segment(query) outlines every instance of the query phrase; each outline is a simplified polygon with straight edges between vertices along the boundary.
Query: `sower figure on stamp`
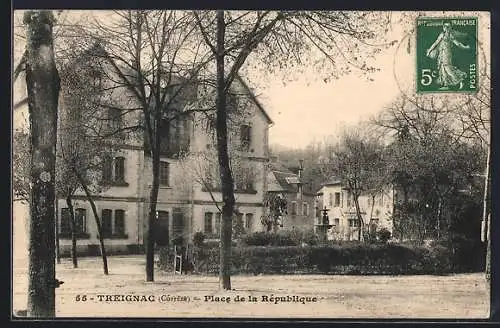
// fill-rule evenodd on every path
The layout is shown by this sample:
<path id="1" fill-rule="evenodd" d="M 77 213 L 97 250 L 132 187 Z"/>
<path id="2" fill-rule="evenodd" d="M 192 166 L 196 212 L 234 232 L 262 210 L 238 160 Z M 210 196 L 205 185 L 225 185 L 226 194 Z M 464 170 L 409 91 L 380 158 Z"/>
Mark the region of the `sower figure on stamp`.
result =
<path id="1" fill-rule="evenodd" d="M 470 49 L 470 45 L 465 45 L 456 39 L 464 36 L 467 34 L 456 31 L 451 28 L 450 23 L 443 23 L 443 30 L 435 41 L 426 52 L 426 55 L 431 58 L 437 60 L 437 68 L 438 74 L 437 83 L 441 85 L 441 90 L 445 90 L 452 86 L 460 85 L 460 89 L 462 88 L 463 80 L 467 78 L 467 73 L 463 72 L 452 64 L 452 57 L 453 53 L 452 48 L 452 44 L 462 49 Z"/>

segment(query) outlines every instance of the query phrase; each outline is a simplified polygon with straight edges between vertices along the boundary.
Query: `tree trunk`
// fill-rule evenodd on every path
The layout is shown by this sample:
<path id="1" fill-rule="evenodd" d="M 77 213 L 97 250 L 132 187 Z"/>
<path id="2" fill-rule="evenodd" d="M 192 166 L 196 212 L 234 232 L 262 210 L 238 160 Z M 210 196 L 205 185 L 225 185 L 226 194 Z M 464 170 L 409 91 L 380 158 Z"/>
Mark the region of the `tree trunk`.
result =
<path id="1" fill-rule="evenodd" d="M 74 211 L 71 194 L 66 197 L 66 201 L 70 214 L 70 219 L 71 237 L 72 245 L 71 250 L 71 254 L 73 266 L 73 268 L 77 268 L 78 266 L 77 253 L 77 246 L 76 229 L 76 225 Z"/>
<path id="2" fill-rule="evenodd" d="M 436 228 L 437 232 L 437 239 L 439 242 L 441 235 L 440 233 L 441 229 L 441 224 L 442 206 L 442 201 L 440 196 L 438 201 L 437 218 Z"/>
<path id="3" fill-rule="evenodd" d="M 489 200 L 490 188 L 490 165 L 491 149 L 492 148 L 488 147 L 487 159 L 485 173 L 485 182 L 483 200 L 483 212 L 482 219 L 484 227 L 484 231 L 482 233 L 481 239 L 486 242 L 486 253 L 485 270 L 486 278 L 489 282 L 490 278 L 491 254 L 491 243 L 490 239 L 491 225 L 490 204 Z"/>
<path id="4" fill-rule="evenodd" d="M 55 217 L 54 215 L 55 223 L 55 244 L 56 260 L 57 264 L 60 264 L 61 262 L 60 251 L 59 232 L 59 223 L 58 214 L 57 201 L 57 197 L 55 197 Z"/>
<path id="5" fill-rule="evenodd" d="M 29 246 L 29 271 L 28 304 L 27 315 L 31 317 L 55 317 L 55 289 L 57 284 L 55 273 L 55 172 L 57 129 L 57 113 L 60 83 L 54 59 L 52 29 L 54 17 L 50 11 L 27 11 L 24 16 L 24 22 L 27 26 L 27 44 L 26 77 L 31 137 L 31 181 L 32 185 L 30 207 L 31 218 L 30 223 Z"/>
<path id="6" fill-rule="evenodd" d="M 156 217 L 156 211 L 157 201 L 159 186 L 159 166 L 160 160 L 159 151 L 159 147 L 154 147 L 157 149 L 152 152 L 152 161 L 153 177 L 153 181 L 150 193 L 150 197 L 148 219 L 148 224 L 146 238 L 146 281 L 150 282 L 154 281 L 154 251 L 155 241 L 153 237 L 154 235 L 154 225 Z"/>
<path id="7" fill-rule="evenodd" d="M 359 221 L 358 240 L 361 241 L 362 241 L 364 222 L 362 217 L 361 212 L 359 205 L 359 196 L 357 195 L 355 196 L 354 197 L 355 206 L 356 210 L 356 214 Z"/>
<path id="8" fill-rule="evenodd" d="M 104 241 L 102 233 L 102 225 L 98 213 L 95 203 L 89 190 L 83 179 L 79 173 L 75 170 L 73 170 L 84 191 L 89 202 L 91 206 L 94 216 L 98 233 L 100 245 L 100 249 L 103 262 L 103 272 L 106 276 L 109 274 L 108 267 L 106 250 L 105 249 Z"/>
<path id="9" fill-rule="evenodd" d="M 218 153 L 218 161 L 220 169 L 221 188 L 223 201 L 221 226 L 220 247 L 220 265 L 219 280 L 220 288 L 226 290 L 231 290 L 230 267 L 232 231 L 232 219 L 235 201 L 234 192 L 234 183 L 231 171 L 228 151 L 226 95 L 225 90 L 225 75 L 224 71 L 225 57 L 225 39 L 225 33 L 224 10 L 217 10 L 217 38 L 216 42 L 217 46 L 216 62 L 217 76 L 216 120 L 217 149 Z"/>

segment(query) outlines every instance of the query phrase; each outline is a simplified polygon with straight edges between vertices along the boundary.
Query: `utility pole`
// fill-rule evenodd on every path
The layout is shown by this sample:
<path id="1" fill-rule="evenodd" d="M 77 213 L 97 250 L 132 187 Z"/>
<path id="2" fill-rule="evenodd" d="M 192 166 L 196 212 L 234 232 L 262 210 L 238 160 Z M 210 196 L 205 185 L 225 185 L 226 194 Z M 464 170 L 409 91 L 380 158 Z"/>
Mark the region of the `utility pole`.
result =
<path id="1" fill-rule="evenodd" d="M 490 279 L 491 255 L 491 238 L 490 234 L 491 228 L 491 220 L 489 196 L 490 190 L 490 163 L 491 149 L 489 145 L 488 149 L 486 167 L 484 179 L 485 182 L 483 200 L 483 210 L 482 223 L 481 240 L 486 243 L 487 250 L 486 253 L 485 269 L 486 279 L 488 280 Z"/>
<path id="2" fill-rule="evenodd" d="M 28 317 L 47 318 L 55 316 L 55 289 L 59 283 L 55 278 L 55 174 L 57 127 L 57 113 L 60 82 L 54 59 L 53 40 L 52 30 L 54 21 L 54 17 L 51 11 L 27 11 L 24 15 L 24 22 L 27 26 L 26 67 L 26 82 L 27 86 L 31 144 L 31 184 L 29 249 L 29 273 L 28 306 L 27 313 Z"/>

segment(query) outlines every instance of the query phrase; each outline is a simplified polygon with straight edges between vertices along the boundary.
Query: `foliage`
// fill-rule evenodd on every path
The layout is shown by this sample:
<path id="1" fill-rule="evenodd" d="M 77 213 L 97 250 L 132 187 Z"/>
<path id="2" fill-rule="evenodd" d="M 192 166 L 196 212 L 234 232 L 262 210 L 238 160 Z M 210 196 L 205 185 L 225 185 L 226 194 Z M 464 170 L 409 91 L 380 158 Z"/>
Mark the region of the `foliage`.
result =
<path id="1" fill-rule="evenodd" d="M 460 258 L 453 255 L 452 251 L 447 247 L 440 245 L 429 247 L 389 244 L 369 244 L 357 242 L 336 242 L 326 246 L 312 246 L 308 247 L 294 246 L 241 246 L 233 248 L 231 262 L 231 274 L 293 274 L 300 273 L 323 274 L 359 274 L 363 275 L 396 274 L 443 274 L 474 271 L 481 270 L 481 265 L 474 262 L 474 257 L 462 258 L 465 262 L 460 262 Z M 203 266 L 199 266 L 198 273 L 214 274 L 218 273 L 219 257 L 218 247 L 204 247 Z M 160 252 L 160 265 L 166 270 L 172 270 L 168 257 L 169 251 L 163 248 Z M 472 252 L 478 252 L 477 248 Z"/>
<path id="2" fill-rule="evenodd" d="M 387 169 L 385 148 L 381 141 L 372 136 L 364 135 L 357 130 L 353 129 L 344 131 L 338 144 L 332 147 L 332 152 L 331 156 L 326 163 L 330 177 L 335 176 L 341 180 L 345 189 L 348 191 L 352 198 L 355 206 L 356 215 L 360 223 L 360 227 L 357 238 L 361 240 L 363 230 L 365 230 L 365 225 L 359 204 L 359 197 L 362 195 L 369 195 L 373 197 L 378 194 L 380 194 L 390 181 Z"/>
<path id="3" fill-rule="evenodd" d="M 193 236 L 193 244 L 194 246 L 199 248 L 203 246 L 206 237 L 205 234 L 203 232 L 199 231 L 200 232 L 196 232 Z"/>
<path id="4" fill-rule="evenodd" d="M 424 97 L 418 96 L 413 99 L 403 97 L 394 101 L 392 105 L 383 110 L 374 121 L 386 133 L 394 136 L 389 140 L 387 165 L 392 173 L 392 181 L 397 190 L 394 217 L 394 232 L 399 239 L 410 239 L 422 242 L 425 238 L 438 238 L 456 224 L 461 210 L 457 203 L 473 200 L 478 201 L 478 191 L 481 192 L 481 184 L 473 177 L 483 170 L 486 152 L 477 142 L 471 140 L 460 132 L 461 126 L 455 119 L 455 104 L 447 97 Z"/>
<path id="5" fill-rule="evenodd" d="M 185 242 L 184 244 L 184 237 L 182 236 L 178 236 L 174 237 L 172 241 L 172 245 L 177 246 L 184 246 Z"/>
<path id="6" fill-rule="evenodd" d="M 284 215 L 287 214 L 287 203 L 286 199 L 284 195 L 280 193 L 271 193 L 269 192 L 265 195 L 264 204 L 266 210 L 266 214 L 262 217 L 261 222 L 265 228 L 267 232 L 273 231 L 277 231 L 280 226 L 282 226 L 282 220 Z"/>
<path id="7" fill-rule="evenodd" d="M 391 237 L 391 233 L 388 229 L 384 228 L 382 228 L 376 231 L 377 239 L 379 241 L 382 243 L 387 243 L 388 241 Z"/>
<path id="8" fill-rule="evenodd" d="M 298 244 L 296 240 L 293 239 L 291 233 L 287 232 L 270 233 L 268 232 L 255 232 L 244 237 L 243 243 L 250 246 L 295 246 Z"/>
<path id="9" fill-rule="evenodd" d="M 18 130 L 14 132 L 12 139 L 13 145 L 12 155 L 13 153 L 12 164 L 13 174 L 12 183 L 12 187 L 14 195 L 14 200 L 24 201 L 27 202 L 31 191 L 30 188 L 30 163 L 31 163 L 29 134 L 21 130 Z"/>

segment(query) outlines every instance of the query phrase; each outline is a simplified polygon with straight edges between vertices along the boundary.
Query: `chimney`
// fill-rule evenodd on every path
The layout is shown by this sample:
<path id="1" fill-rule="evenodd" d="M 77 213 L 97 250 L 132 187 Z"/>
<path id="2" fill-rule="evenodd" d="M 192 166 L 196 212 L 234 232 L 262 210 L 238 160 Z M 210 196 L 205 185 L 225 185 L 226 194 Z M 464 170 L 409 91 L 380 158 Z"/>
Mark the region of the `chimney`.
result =
<path id="1" fill-rule="evenodd" d="M 303 159 L 299 160 L 298 178 L 299 179 L 298 188 L 298 193 L 297 197 L 298 199 L 302 199 L 303 197 L 303 188 L 302 179 L 303 163 Z"/>

